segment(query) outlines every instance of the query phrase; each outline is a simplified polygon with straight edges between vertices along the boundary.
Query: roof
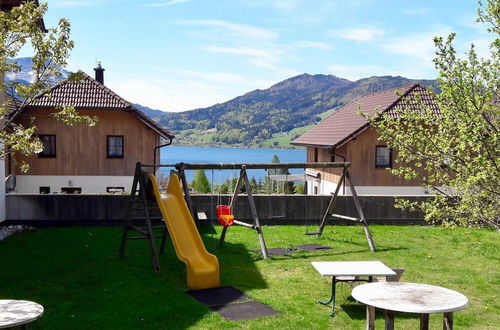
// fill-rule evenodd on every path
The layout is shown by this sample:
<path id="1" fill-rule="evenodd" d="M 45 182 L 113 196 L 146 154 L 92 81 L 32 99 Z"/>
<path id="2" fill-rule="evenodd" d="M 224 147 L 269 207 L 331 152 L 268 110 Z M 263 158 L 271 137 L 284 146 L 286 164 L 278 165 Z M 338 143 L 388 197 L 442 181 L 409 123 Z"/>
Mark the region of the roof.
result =
<path id="1" fill-rule="evenodd" d="M 355 137 L 361 132 L 370 126 L 366 118 L 358 113 L 359 109 L 372 116 L 377 112 L 384 112 L 392 116 L 397 116 L 395 109 L 411 107 L 418 111 L 418 103 L 412 102 L 419 94 L 421 100 L 434 111 L 439 112 L 432 93 L 422 85 L 414 83 L 412 84 L 386 90 L 374 93 L 360 97 L 346 105 L 322 121 L 292 142 L 293 145 L 312 146 L 326 148 L 337 148 L 348 142 Z"/>
<path id="2" fill-rule="evenodd" d="M 155 131 L 161 136 L 168 139 L 174 138 L 174 136 L 130 103 L 96 80 L 83 72 L 79 71 L 83 78 L 77 81 L 66 80 L 56 85 L 48 91 L 37 96 L 28 104 L 26 108 L 52 108 L 63 106 L 72 106 L 76 109 L 83 109 L 109 111 L 113 111 L 120 110 L 128 112 Z"/>
<path id="3" fill-rule="evenodd" d="M 22 3 L 28 1 L 26 0 L 1 0 L 0 3 L 0 11 L 2 11 L 6 12 L 10 11 L 15 7 L 20 6 Z M 43 18 L 39 19 L 37 23 L 40 29 L 44 32 L 48 32 L 45 26 Z M 39 6 L 39 2 L 38 0 L 34 0 L 36 6 Z"/>
<path id="4" fill-rule="evenodd" d="M 6 110 L 6 115 L 9 115 L 13 113 L 17 108 L 21 106 L 22 102 L 22 101 L 18 99 L 14 96 L 4 90 L 0 92 L 1 93 L 3 94 L 4 98 L 4 103 L 0 105 L 1 106 L 5 106 Z"/>

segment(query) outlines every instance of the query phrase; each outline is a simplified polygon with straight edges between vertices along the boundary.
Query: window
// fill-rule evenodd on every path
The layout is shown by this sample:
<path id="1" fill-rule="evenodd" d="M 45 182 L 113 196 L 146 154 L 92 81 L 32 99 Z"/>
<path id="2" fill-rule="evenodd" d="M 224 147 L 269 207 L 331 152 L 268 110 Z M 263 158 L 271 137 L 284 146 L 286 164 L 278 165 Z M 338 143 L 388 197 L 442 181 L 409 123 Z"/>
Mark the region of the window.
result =
<path id="1" fill-rule="evenodd" d="M 39 188 L 39 193 L 42 194 L 50 194 L 50 187 L 46 186 L 42 186 L 40 187 Z"/>
<path id="2" fill-rule="evenodd" d="M 314 148 L 314 162 L 318 162 L 318 148 Z"/>
<path id="3" fill-rule="evenodd" d="M 376 146 L 376 158 L 375 167 L 378 168 L 388 168 L 392 167 L 392 149 L 386 146 Z"/>
<path id="4" fill-rule="evenodd" d="M 62 187 L 61 190 L 62 193 L 69 194 L 81 194 L 82 189 L 81 188 L 71 187 Z"/>
<path id="5" fill-rule="evenodd" d="M 43 158 L 55 158 L 56 156 L 56 136 L 54 135 L 40 135 L 38 136 L 41 141 L 43 145 L 43 149 L 38 155 L 38 157 Z"/>
<path id="6" fill-rule="evenodd" d="M 123 158 L 124 154 L 123 141 L 123 136 L 107 136 L 107 157 L 110 158 Z"/>

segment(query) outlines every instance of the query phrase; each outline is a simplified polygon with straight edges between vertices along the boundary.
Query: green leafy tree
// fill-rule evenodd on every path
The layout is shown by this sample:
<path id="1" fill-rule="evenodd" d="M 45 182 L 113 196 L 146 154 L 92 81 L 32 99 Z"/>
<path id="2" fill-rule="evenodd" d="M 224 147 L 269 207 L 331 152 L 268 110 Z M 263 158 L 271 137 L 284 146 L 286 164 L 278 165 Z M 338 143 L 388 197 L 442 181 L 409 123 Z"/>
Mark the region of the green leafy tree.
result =
<path id="1" fill-rule="evenodd" d="M 299 194 L 304 194 L 305 192 L 305 184 L 301 183 L 296 185 L 296 193 Z"/>
<path id="2" fill-rule="evenodd" d="M 43 31 L 40 24 L 47 9 L 47 4 L 43 3 L 38 5 L 33 1 L 27 1 L 7 12 L 0 11 L 0 76 L 2 80 L 0 84 L 0 117 L 1 121 L 0 140 L 4 147 L 0 149 L 0 158 L 10 153 L 17 153 L 28 155 L 42 151 L 43 146 L 40 140 L 35 136 L 36 126 L 25 127 L 12 123 L 18 113 L 22 112 L 27 104 L 31 102 L 35 96 L 48 90 L 53 82 L 62 77 L 59 69 L 66 66 L 69 55 L 74 43 L 70 38 L 70 22 L 64 18 L 59 20 L 57 27 Z M 31 85 L 25 85 L 15 82 L 5 83 L 2 78 L 8 73 L 16 73 L 20 71 L 20 66 L 10 59 L 16 58 L 23 47 L 30 44 L 34 52 L 32 59 L 33 64 L 32 71 L 33 79 Z M 91 118 L 87 116 L 80 116 L 73 107 L 61 107 L 55 116 L 57 120 L 63 121 L 70 125 L 81 123 L 92 125 L 96 123 L 96 118 Z M 11 98 L 4 98 L 5 93 L 16 95 L 21 99 L 16 110 L 12 111 L 13 102 Z M 79 79 L 79 75 L 75 75 L 69 79 Z M 27 170 L 26 164 L 21 164 L 22 169 Z"/>
<path id="3" fill-rule="evenodd" d="M 424 210 L 426 219 L 430 221 L 440 221 L 447 225 L 482 226 L 492 226 L 499 230 L 500 206 L 500 136 L 499 132 L 500 120 L 500 2 L 493 0 L 488 0 L 485 5 L 480 2 L 477 21 L 490 24 L 488 30 L 493 38 L 490 48 L 490 58 L 479 58 L 473 44 L 464 57 L 460 57 L 453 46 L 455 34 L 450 34 L 446 40 L 437 36 L 434 40 L 437 49 L 434 63 L 439 72 L 438 84 L 441 92 L 435 96 L 440 113 L 434 112 L 417 99 L 418 111 L 413 111 L 409 108 L 399 109 L 397 118 L 378 114 L 369 120 L 378 131 L 381 139 L 397 149 L 396 161 L 400 166 L 392 170 L 393 173 L 407 179 L 420 179 L 425 187 L 433 190 L 435 197 L 419 203 L 411 203 L 400 199 L 400 206 Z"/>
<path id="4" fill-rule="evenodd" d="M 203 193 L 209 193 L 211 190 L 210 182 L 209 181 L 204 170 L 196 170 L 195 173 L 194 177 L 192 181 L 191 186 L 196 192 Z"/>

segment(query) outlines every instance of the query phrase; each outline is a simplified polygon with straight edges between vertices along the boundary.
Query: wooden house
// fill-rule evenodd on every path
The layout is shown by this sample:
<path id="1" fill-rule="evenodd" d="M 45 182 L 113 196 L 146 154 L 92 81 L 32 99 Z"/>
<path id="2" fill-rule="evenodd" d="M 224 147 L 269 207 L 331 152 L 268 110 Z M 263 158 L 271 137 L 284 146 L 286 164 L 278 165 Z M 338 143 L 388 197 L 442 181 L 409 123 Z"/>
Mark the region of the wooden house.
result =
<path id="1" fill-rule="evenodd" d="M 83 79 L 76 81 L 63 81 L 48 91 L 36 97 L 15 119 L 15 123 L 27 126 L 36 125 L 37 133 L 43 144 L 43 151 L 38 154 L 27 157 L 16 155 L 8 163 L 7 174 L 16 174 L 16 193 L 99 193 L 129 191 L 132 183 L 136 161 L 151 165 L 159 160 L 159 148 L 171 144 L 173 136 L 153 120 L 104 85 L 104 70 L 99 64 L 96 70 L 96 80 L 82 72 Z M 57 120 L 54 116 L 60 106 L 73 106 L 79 114 L 98 118 L 97 124 L 93 126 L 82 124 L 71 126 Z M 25 173 L 21 172 L 19 165 L 23 160 L 29 165 L 29 171 Z"/>
<path id="2" fill-rule="evenodd" d="M 378 140 L 378 134 L 358 111 L 373 115 L 377 112 L 384 112 L 392 116 L 396 116 L 395 108 L 410 107 L 417 109 L 416 103 L 412 101 L 418 97 L 434 111 L 438 111 L 432 93 L 424 87 L 418 84 L 412 84 L 363 96 L 346 105 L 293 141 L 293 145 L 307 147 L 307 162 L 331 162 L 335 161 L 351 163 L 350 173 L 353 179 L 358 194 L 377 195 L 420 195 L 429 193 L 416 180 L 408 181 L 392 174 L 387 169 L 396 166 L 393 161 L 396 151 L 389 148 L 385 142 Z M 337 185 L 342 184 L 340 192 L 344 194 L 350 194 L 350 190 L 340 181 L 340 174 L 338 170 L 317 170 L 307 169 L 306 173 L 315 180 L 308 181 L 308 193 L 313 194 L 329 194 L 335 191 Z"/>

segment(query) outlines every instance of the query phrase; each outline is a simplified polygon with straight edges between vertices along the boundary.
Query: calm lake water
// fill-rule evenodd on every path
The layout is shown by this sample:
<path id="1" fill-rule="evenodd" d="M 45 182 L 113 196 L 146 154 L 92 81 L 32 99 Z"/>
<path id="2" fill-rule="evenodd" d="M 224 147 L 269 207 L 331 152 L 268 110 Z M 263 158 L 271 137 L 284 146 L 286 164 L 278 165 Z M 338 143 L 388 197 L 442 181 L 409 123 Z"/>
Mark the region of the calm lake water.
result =
<path id="1" fill-rule="evenodd" d="M 292 162 L 306 162 L 306 150 L 276 149 L 260 149 L 238 148 L 221 148 L 199 147 L 170 146 L 161 149 L 161 164 L 174 164 L 182 162 L 187 163 L 270 163 L 274 155 L 278 155 L 281 163 Z M 220 171 L 218 170 L 205 170 L 206 174 L 210 181 L 214 180 L 215 183 L 221 183 L 226 179 L 234 177 L 238 177 L 239 171 L 227 170 Z M 257 181 L 263 180 L 267 172 L 264 170 L 247 170 L 249 178 L 254 177 Z M 189 183 L 192 180 L 194 171 L 186 171 L 186 176 Z M 170 168 L 163 168 L 160 170 L 168 176 Z M 303 173 L 302 169 L 289 170 L 292 173 Z"/>

